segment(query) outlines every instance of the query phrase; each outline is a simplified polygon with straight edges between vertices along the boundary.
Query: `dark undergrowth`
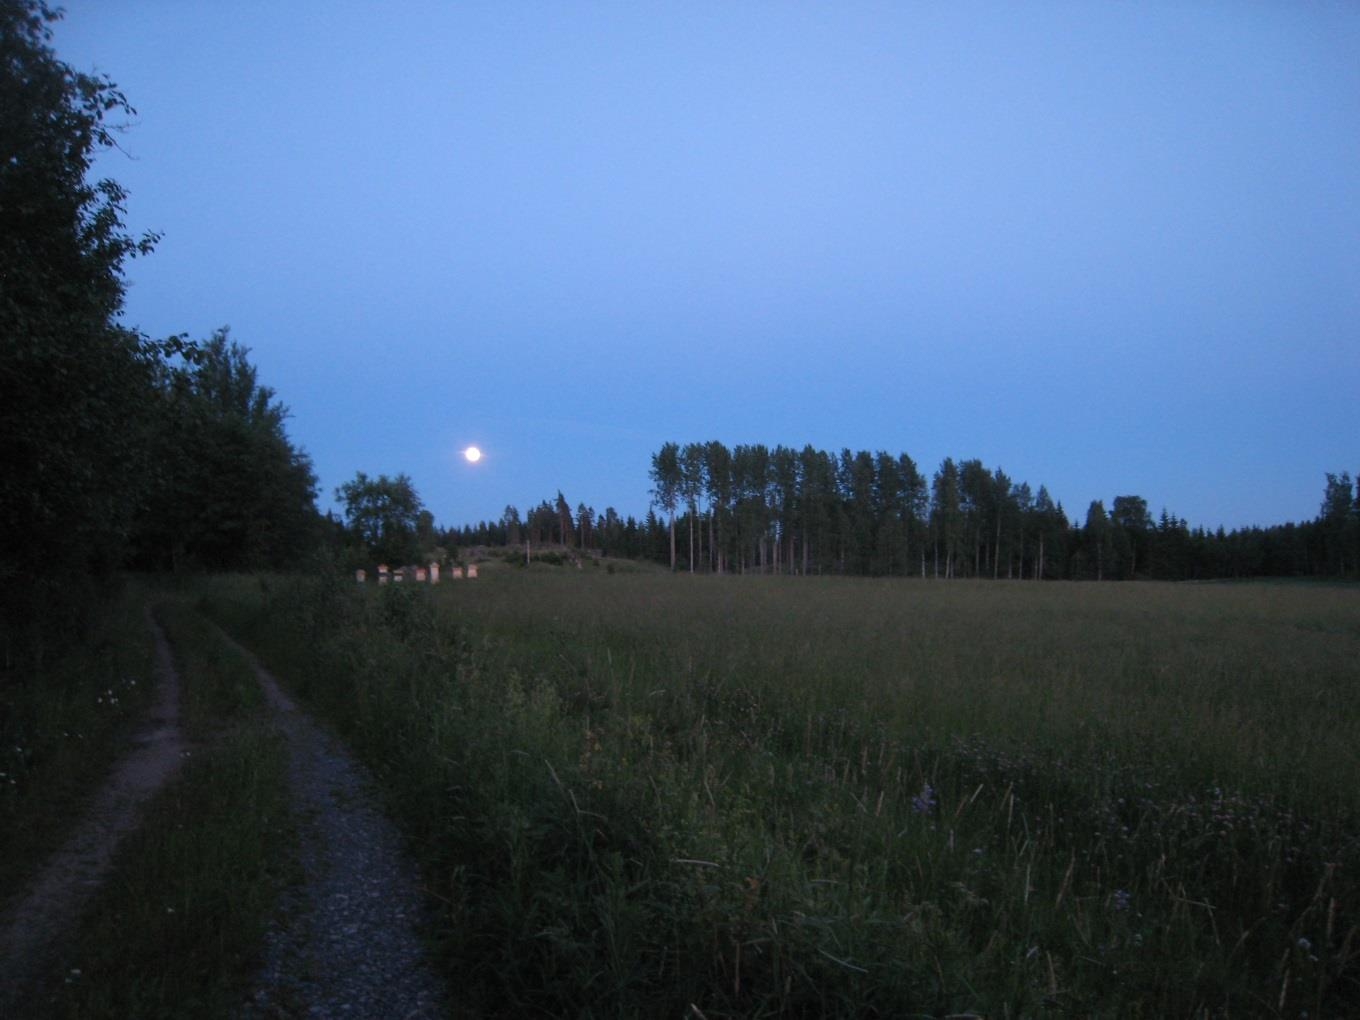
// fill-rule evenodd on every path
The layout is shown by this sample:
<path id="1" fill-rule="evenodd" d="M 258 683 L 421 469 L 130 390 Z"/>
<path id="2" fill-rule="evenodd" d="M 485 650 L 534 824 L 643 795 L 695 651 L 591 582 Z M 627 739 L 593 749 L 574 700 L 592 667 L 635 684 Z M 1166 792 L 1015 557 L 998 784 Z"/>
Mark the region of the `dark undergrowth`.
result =
<path id="1" fill-rule="evenodd" d="M 0 668 L 0 901 L 14 895 L 50 852 L 62 843 L 87 800 L 118 757 L 127 750 L 132 733 L 144 715 L 154 684 L 154 649 L 143 613 L 144 591 L 134 585 L 89 608 L 63 641 L 49 640 L 50 649 L 41 657 L 17 657 Z"/>
<path id="2" fill-rule="evenodd" d="M 286 749 L 267 722 L 262 694 L 249 665 L 200 615 L 182 603 L 168 601 L 156 613 L 172 645 L 181 680 L 181 715 L 186 737 L 194 742 L 182 772 L 149 804 L 139 828 L 120 845 L 111 876 L 86 910 L 73 941 L 62 949 L 52 974 L 18 1015 L 66 1018 L 223 1017 L 238 1016 L 260 957 L 263 937 L 281 888 L 293 873 L 294 845 L 286 785 Z"/>

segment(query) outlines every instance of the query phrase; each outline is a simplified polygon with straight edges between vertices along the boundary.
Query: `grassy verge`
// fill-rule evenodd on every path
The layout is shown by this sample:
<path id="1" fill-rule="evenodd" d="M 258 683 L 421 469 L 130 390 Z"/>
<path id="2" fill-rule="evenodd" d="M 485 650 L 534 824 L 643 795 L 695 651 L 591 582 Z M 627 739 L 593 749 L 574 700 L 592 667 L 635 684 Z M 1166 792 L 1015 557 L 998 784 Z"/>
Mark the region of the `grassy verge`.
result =
<path id="1" fill-rule="evenodd" d="M 182 604 L 167 604 L 157 614 L 173 646 L 182 686 L 181 721 L 195 747 L 182 773 L 153 800 L 140 827 L 120 848 L 111 877 L 87 910 L 73 943 L 64 950 L 57 973 L 29 1006 L 29 1015 L 60 1017 L 221 1017 L 238 1015 L 282 881 L 286 881 L 292 848 L 285 775 L 285 749 L 265 721 L 262 695 L 248 664 L 195 612 Z"/>
<path id="2" fill-rule="evenodd" d="M 128 745 L 129 737 L 144 714 L 154 683 L 154 649 L 143 615 L 144 589 L 131 585 L 95 613 L 89 630 L 59 654 L 53 655 L 37 674 L 0 671 L 0 901 L 15 893 L 47 855 L 63 841 L 80 812 L 85 799 Z"/>
<path id="3" fill-rule="evenodd" d="M 209 605 L 341 730 L 379 774 L 445 908 L 444 953 L 474 1015 L 935 1016 L 972 1010 L 991 1016 L 1353 1015 L 1360 1011 L 1360 695 L 1360 593 L 1242 586 L 945 584 L 504 574 L 486 583 L 359 590 L 347 583 L 221 582 Z"/>

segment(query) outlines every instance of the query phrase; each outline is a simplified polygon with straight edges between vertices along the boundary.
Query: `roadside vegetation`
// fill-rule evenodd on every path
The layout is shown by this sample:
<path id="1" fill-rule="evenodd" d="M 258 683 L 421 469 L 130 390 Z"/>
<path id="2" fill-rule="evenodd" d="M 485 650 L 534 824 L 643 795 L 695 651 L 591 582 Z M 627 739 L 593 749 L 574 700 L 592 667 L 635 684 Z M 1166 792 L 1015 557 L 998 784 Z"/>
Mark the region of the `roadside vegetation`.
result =
<path id="1" fill-rule="evenodd" d="M 142 590 L 133 586 L 91 610 L 87 630 L 81 638 L 53 648 L 29 669 L 0 670 L 0 902 L 14 894 L 47 854 L 63 841 L 88 798 L 124 749 L 144 714 L 154 682 L 154 649 L 144 618 Z"/>
<path id="2" fill-rule="evenodd" d="M 262 695 L 249 664 L 191 606 L 169 602 L 156 613 L 172 645 L 181 677 L 181 717 L 192 750 L 182 772 L 148 806 L 141 825 L 120 847 L 110 877 L 88 907 L 71 942 L 63 947 L 51 976 L 19 1015 L 62 1017 L 225 1017 L 239 1015 L 279 891 L 292 867 L 292 829 L 287 807 L 286 750 L 267 723 Z"/>
<path id="3" fill-rule="evenodd" d="M 368 759 L 424 863 L 430 890 L 443 903 L 442 950 L 471 1015 L 936 1016 L 973 1010 L 990 1016 L 1344 1015 L 1360 1011 L 1360 919 L 1356 666 L 1360 659 L 1360 591 L 1334 586 L 987 585 L 830 579 L 613 577 L 603 573 L 498 571 L 476 582 L 428 587 L 242 579 L 213 581 L 204 607 L 257 650 Z"/>

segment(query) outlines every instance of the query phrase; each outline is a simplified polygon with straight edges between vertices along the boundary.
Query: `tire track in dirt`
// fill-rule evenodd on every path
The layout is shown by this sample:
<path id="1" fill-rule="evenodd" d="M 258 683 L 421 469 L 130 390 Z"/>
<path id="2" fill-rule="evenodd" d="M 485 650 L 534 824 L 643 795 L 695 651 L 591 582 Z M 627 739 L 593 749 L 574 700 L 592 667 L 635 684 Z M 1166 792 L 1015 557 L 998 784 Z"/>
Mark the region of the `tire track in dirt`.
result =
<path id="1" fill-rule="evenodd" d="M 416 867 L 404 851 L 396 828 L 374 805 L 370 777 L 337 740 L 303 713 L 248 650 L 224 634 L 251 662 L 289 748 L 289 784 L 300 832 L 299 858 L 304 883 L 286 892 L 277 919 L 266 936 L 265 960 L 244 1015 L 259 1017 L 354 1017 L 411 1019 L 443 1016 L 444 987 L 430 965 L 416 928 L 427 909 Z"/>
<path id="2" fill-rule="evenodd" d="M 134 749 L 121 758 L 90 804 L 72 836 L 47 859 L 40 872 L 0 917 L 0 1016 L 5 1014 L 32 982 L 42 977 L 55 949 L 73 930 L 83 908 L 107 876 L 113 857 L 122 839 L 137 827 L 143 805 L 178 771 L 186 751 L 179 724 L 179 679 L 167 640 L 148 606 L 144 614 L 155 641 L 157 693 L 146 720 L 134 736 Z"/>

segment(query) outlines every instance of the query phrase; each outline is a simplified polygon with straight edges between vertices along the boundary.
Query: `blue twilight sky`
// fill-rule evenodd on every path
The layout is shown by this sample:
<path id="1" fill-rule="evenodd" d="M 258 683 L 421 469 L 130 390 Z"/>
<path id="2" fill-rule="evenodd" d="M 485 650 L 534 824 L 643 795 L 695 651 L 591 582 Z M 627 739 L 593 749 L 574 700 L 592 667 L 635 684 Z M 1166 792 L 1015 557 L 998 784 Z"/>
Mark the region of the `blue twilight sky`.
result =
<path id="1" fill-rule="evenodd" d="M 649 455 L 667 440 L 904 450 L 929 474 L 945 456 L 974 457 L 1050 491 L 1080 521 L 1090 500 L 1131 492 L 1204 526 L 1266 524 L 1315 516 L 1327 471 L 1360 471 L 1360 5 L 1347 2 L 1055 3 L 402 3 L 68 0 L 54 43 L 66 62 L 112 76 L 140 112 L 135 126 L 99 169 L 130 188 L 129 226 L 164 232 L 157 254 L 132 264 L 125 319 L 156 336 L 228 325 L 293 414 L 290 435 L 313 456 L 324 499 L 355 473 L 408 473 L 441 524 L 469 523 L 555 494 L 641 516 L 647 505 Z M 470 442 L 487 452 L 475 468 L 457 455 Z"/>

